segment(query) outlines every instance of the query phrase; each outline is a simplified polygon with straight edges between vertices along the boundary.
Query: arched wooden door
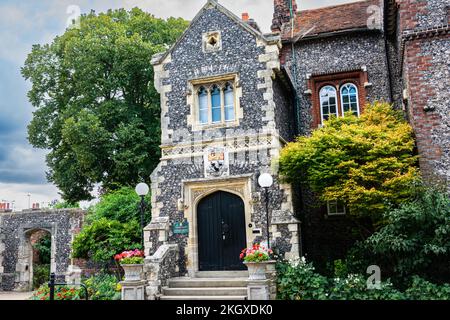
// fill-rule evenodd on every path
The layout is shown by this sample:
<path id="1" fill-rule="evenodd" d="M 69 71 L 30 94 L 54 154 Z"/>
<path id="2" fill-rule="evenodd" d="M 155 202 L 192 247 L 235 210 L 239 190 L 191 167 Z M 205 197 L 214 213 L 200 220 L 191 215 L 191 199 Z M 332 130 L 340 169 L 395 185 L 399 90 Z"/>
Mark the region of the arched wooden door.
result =
<path id="1" fill-rule="evenodd" d="M 245 214 L 244 204 L 241 198 L 233 194 L 227 192 L 219 191 L 208 196 L 201 200 L 197 208 L 198 241 L 199 255 L 199 271 L 245 270 L 246 269 L 239 257 L 241 250 L 246 247 L 246 237 Z"/>

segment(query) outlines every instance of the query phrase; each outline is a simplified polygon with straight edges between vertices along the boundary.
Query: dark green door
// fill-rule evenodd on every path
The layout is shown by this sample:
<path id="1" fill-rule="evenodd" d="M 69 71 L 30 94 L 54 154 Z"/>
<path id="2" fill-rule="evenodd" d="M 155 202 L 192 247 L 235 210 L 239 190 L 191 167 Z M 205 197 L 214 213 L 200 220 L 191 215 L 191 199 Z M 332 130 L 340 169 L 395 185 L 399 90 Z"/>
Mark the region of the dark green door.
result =
<path id="1" fill-rule="evenodd" d="M 221 191 L 210 195 L 201 200 L 197 209 L 198 233 L 199 261 L 199 271 L 206 271 L 244 270 L 246 269 L 239 257 L 241 250 L 246 247 L 246 239 L 245 216 L 244 204 L 241 198 L 233 194 Z"/>

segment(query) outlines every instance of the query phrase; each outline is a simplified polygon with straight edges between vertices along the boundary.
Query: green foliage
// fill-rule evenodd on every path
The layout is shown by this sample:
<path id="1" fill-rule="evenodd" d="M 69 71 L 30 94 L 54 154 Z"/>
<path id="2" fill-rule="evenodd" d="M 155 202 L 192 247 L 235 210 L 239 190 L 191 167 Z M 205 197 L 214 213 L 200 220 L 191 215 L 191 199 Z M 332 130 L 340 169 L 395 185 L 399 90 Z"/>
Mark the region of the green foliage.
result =
<path id="1" fill-rule="evenodd" d="M 64 34 L 55 38 L 51 44 L 34 45 L 22 69 L 22 75 L 33 84 L 28 94 L 30 102 L 36 109 L 28 129 L 28 138 L 33 147 L 51 150 L 47 157 L 48 173 L 47 178 L 62 191 L 64 199 L 72 203 L 91 199 L 91 192 L 95 184 L 100 183 L 105 190 L 113 190 L 125 185 L 133 186 L 151 173 L 159 160 L 160 128 L 159 120 L 160 114 L 159 96 L 153 85 L 154 73 L 150 61 L 153 54 L 166 50 L 187 27 L 187 22 L 181 19 L 159 19 L 137 8 L 128 11 L 121 9 L 99 14 L 91 13 L 81 17 L 81 27 L 66 30 Z"/>
<path id="2" fill-rule="evenodd" d="M 120 264 L 128 265 L 137 264 L 143 264 L 144 262 L 144 258 L 142 257 L 131 257 L 127 258 L 123 258 L 120 262 Z"/>
<path id="3" fill-rule="evenodd" d="M 105 273 L 103 274 L 95 275 L 85 280 L 84 283 L 88 288 L 89 298 L 91 300 L 120 300 L 121 296 L 121 289 L 117 279 L 114 275 L 110 275 Z"/>
<path id="4" fill-rule="evenodd" d="M 33 287 L 34 289 L 38 288 L 43 284 L 44 284 L 49 281 L 50 271 L 50 264 L 34 264 L 33 267 Z"/>
<path id="5" fill-rule="evenodd" d="M 121 296 L 121 288 L 116 277 L 108 274 L 99 274 L 83 280 L 83 282 L 87 287 L 89 298 L 89 300 L 120 300 Z M 85 292 L 83 288 L 76 286 L 56 286 L 55 291 L 55 300 L 85 300 Z M 46 282 L 36 290 L 33 293 L 31 300 L 49 300 L 50 291 Z"/>
<path id="6" fill-rule="evenodd" d="M 99 202 L 89 210 L 89 213 L 86 219 L 87 224 L 83 226 L 82 231 L 76 236 L 72 245 L 73 257 L 78 258 L 91 259 L 97 262 L 106 263 L 111 262 L 115 254 L 123 251 L 137 249 L 142 249 L 141 240 L 140 213 L 139 208 L 140 198 L 132 188 L 127 187 L 123 187 L 119 189 L 102 195 Z M 150 222 L 150 210 L 147 207 L 144 223 Z M 148 204 L 151 196 L 147 196 L 146 203 Z"/>
<path id="7" fill-rule="evenodd" d="M 107 193 L 101 196 L 101 200 L 91 209 L 87 218 L 87 221 L 94 221 L 103 217 L 112 220 L 116 220 L 120 222 L 126 222 L 132 220 L 140 221 L 140 211 L 139 206 L 140 202 L 140 198 L 136 193 L 134 189 L 130 187 L 123 187 L 115 191 Z M 145 222 L 150 222 L 150 210 L 146 210 L 145 215 Z M 152 200 L 148 194 L 145 200 L 147 204 Z"/>
<path id="8" fill-rule="evenodd" d="M 378 288 L 368 288 L 367 283 L 367 276 L 359 274 L 348 274 L 342 277 L 327 278 L 315 272 L 314 268 L 311 263 L 307 263 L 304 258 L 289 262 L 284 261 L 277 264 L 278 282 L 278 298 L 286 300 L 426 300 L 433 299 L 446 300 L 450 299 L 450 284 L 437 285 L 426 281 L 418 277 L 414 277 L 413 283 L 407 290 L 403 291 L 398 290 L 390 281 L 381 281 Z"/>
<path id="9" fill-rule="evenodd" d="M 50 264 L 51 256 L 51 236 L 48 232 L 43 237 L 38 240 L 33 246 L 34 249 L 38 252 L 39 258 L 39 264 Z"/>
<path id="10" fill-rule="evenodd" d="M 91 259 L 96 262 L 110 262 L 115 254 L 120 251 L 131 250 L 137 248 L 141 249 L 141 233 L 140 224 L 134 220 L 124 223 L 114 220 L 109 220 L 106 218 L 101 218 L 88 225 L 85 225 L 80 233 L 76 236 L 72 245 L 73 257 L 78 258 Z"/>
<path id="11" fill-rule="evenodd" d="M 324 126 L 314 131 L 310 137 L 299 137 L 296 142 L 290 143 L 282 150 L 279 161 L 281 173 L 288 182 L 307 183 L 312 190 L 318 193 L 323 201 L 338 200 L 344 202 L 353 216 L 367 216 L 377 221 L 388 204 L 396 205 L 410 198 L 411 190 L 411 185 L 418 175 L 418 171 L 416 167 L 417 158 L 413 156 L 414 142 L 412 135 L 412 129 L 399 113 L 386 103 L 375 103 L 367 106 L 365 111 L 359 118 L 350 114 L 339 118 L 333 118 L 325 122 Z"/>
<path id="12" fill-rule="evenodd" d="M 361 253 L 365 251 L 370 253 L 371 264 L 378 264 L 384 270 L 392 272 L 392 276 L 404 284 L 408 283 L 412 275 L 419 275 L 437 282 L 449 281 L 450 275 L 449 267 L 450 255 L 450 200 L 448 195 L 433 188 L 427 188 L 419 187 L 416 191 L 415 199 L 411 202 L 402 204 L 399 208 L 387 211 L 383 216 L 387 224 L 358 246 L 354 256 L 364 257 L 361 260 L 367 260 L 367 254 Z"/>
<path id="13" fill-rule="evenodd" d="M 297 260 L 292 263 L 278 263 L 277 266 L 278 279 L 277 277 L 278 294 L 278 298 L 284 300 L 327 300 L 328 283 L 328 279 L 316 273 L 314 268 L 311 263 L 307 263 L 302 257 L 302 260 Z"/>
<path id="14" fill-rule="evenodd" d="M 406 294 L 413 300 L 450 300 L 450 284 L 447 283 L 442 285 L 437 285 L 429 282 L 419 277 L 415 276 L 413 279 L 411 287 L 406 290 Z"/>
<path id="15" fill-rule="evenodd" d="M 59 202 L 59 201 L 49 206 L 52 208 L 57 209 L 63 209 L 76 208 L 80 208 L 80 206 L 78 202 L 76 203 L 72 203 L 65 201 Z"/>

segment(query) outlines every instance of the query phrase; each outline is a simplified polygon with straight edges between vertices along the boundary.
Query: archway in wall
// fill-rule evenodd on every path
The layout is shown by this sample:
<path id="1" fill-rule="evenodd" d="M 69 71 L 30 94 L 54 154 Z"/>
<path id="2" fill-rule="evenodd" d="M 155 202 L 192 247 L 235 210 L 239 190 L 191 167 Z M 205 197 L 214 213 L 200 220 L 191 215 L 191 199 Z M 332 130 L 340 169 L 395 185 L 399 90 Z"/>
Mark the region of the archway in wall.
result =
<path id="1" fill-rule="evenodd" d="M 245 208 L 243 200 L 238 196 L 234 194 L 222 191 L 218 191 L 205 197 L 198 203 L 197 210 L 198 240 L 199 271 L 213 271 L 242 270 L 246 269 L 239 257 L 241 250 L 246 247 L 246 235 Z"/>
<path id="2" fill-rule="evenodd" d="M 18 286 L 15 290 L 22 291 L 32 291 L 40 285 L 48 281 L 50 273 L 55 270 L 54 244 L 52 240 L 52 234 L 50 230 L 37 228 L 35 229 L 24 230 L 20 247 L 19 252 L 17 268 Z"/>

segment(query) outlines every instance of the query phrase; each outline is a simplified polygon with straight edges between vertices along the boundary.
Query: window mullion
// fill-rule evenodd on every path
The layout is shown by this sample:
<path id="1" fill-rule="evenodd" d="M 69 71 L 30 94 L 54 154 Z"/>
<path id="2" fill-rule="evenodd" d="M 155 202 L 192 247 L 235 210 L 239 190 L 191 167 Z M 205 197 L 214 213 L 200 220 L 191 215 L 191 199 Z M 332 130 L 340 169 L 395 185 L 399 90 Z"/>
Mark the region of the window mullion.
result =
<path id="1" fill-rule="evenodd" d="M 208 91 L 208 100 L 207 98 L 208 102 L 208 124 L 211 124 L 212 122 L 212 109 L 211 92 L 211 88 L 208 88 L 207 93 Z"/>
<path id="2" fill-rule="evenodd" d="M 224 88 L 222 88 L 220 89 L 221 107 L 221 123 L 225 123 L 226 122 L 225 115 L 225 99 Z"/>

